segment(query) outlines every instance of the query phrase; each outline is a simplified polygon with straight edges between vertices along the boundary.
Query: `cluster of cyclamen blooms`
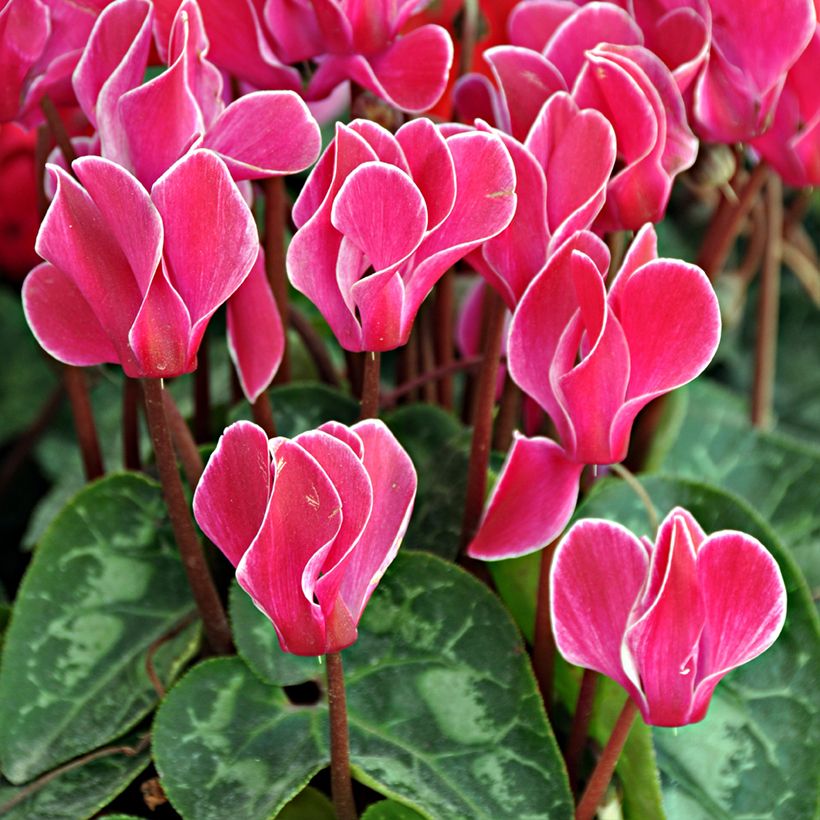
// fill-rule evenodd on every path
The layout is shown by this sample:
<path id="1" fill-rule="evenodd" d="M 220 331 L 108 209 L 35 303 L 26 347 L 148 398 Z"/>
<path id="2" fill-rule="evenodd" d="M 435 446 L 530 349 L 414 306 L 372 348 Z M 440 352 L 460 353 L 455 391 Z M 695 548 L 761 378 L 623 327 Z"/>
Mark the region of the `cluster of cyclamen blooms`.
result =
<path id="1" fill-rule="evenodd" d="M 509 43 L 484 54 L 494 79 L 463 77 L 454 93 L 462 124 L 413 119 L 393 133 L 369 121 L 341 124 L 292 208 L 296 228 L 287 259 L 290 282 L 315 302 L 343 347 L 349 350 L 388 351 L 407 341 L 418 308 L 445 271 L 463 258 L 499 293 L 512 313 L 506 352 L 509 373 L 530 399 L 552 418 L 560 440 L 517 437 L 469 552 L 493 560 L 538 549 L 562 531 L 575 507 L 582 468 L 623 460 L 636 414 L 652 399 L 697 377 L 712 357 L 720 335 L 717 302 L 703 271 L 680 261 L 658 259 L 653 223 L 663 218 L 674 177 L 693 164 L 700 139 L 750 144 L 792 184 L 820 183 L 820 95 L 811 75 L 820 53 L 815 6 L 808 0 L 777 4 L 756 0 L 767 20 L 730 0 L 628 0 L 624 3 L 522 0 L 509 18 Z M 298 172 L 315 162 L 321 146 L 317 122 L 343 108 L 351 82 L 406 112 L 423 112 L 437 101 L 447 85 L 454 49 L 448 32 L 433 24 L 402 33 L 418 2 L 222 0 L 5 0 L 0 11 L 0 118 L 36 126 L 45 97 L 59 106 L 79 105 L 96 133 L 73 141 L 80 158 L 69 168 L 56 152 L 51 168 L 53 200 L 36 243 L 43 262 L 24 285 L 25 313 L 42 347 L 69 365 L 118 363 L 133 377 L 171 377 L 192 371 L 209 318 L 227 301 L 229 341 L 244 390 L 253 400 L 269 385 L 281 357 L 282 332 L 249 206 L 255 180 Z M 361 612 L 406 528 L 417 481 L 410 461 L 383 425 L 371 420 L 349 428 L 333 423 L 287 442 L 246 423 L 227 429 L 197 491 L 195 509 L 201 525 L 237 567 L 238 579 L 275 625 L 283 648 L 302 655 L 337 651 L 353 642 Z M 553 620 L 559 647 L 569 659 L 610 674 L 627 688 L 651 723 L 678 724 L 701 719 L 718 677 L 768 647 L 782 624 L 785 594 L 778 570 L 759 543 L 738 533 L 705 536 L 688 514 L 677 510 L 661 527 L 656 547 L 602 521 L 578 524 L 559 547 L 553 572 Z M 638 232 L 620 270 L 607 289 L 609 254 L 601 234 L 622 228 Z M 144 82 L 154 52 L 168 68 Z M 293 63 L 312 62 L 306 84 Z M 663 654 L 674 636 L 674 664 Z"/>

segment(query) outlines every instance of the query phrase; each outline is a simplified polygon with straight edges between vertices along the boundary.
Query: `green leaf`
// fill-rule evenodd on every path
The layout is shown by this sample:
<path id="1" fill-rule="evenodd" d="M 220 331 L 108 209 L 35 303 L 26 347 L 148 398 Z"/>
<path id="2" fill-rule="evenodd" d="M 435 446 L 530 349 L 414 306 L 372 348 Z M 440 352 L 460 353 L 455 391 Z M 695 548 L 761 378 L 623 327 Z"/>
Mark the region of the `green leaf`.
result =
<path id="1" fill-rule="evenodd" d="M 490 562 L 486 564 L 501 598 L 527 641 L 532 644 L 534 637 L 536 606 L 541 560 L 541 551 L 514 558 Z"/>
<path id="2" fill-rule="evenodd" d="M 33 549 L 39 542 L 57 515 L 85 485 L 85 477 L 80 473 L 69 471 L 57 481 L 38 503 L 33 512 L 22 540 L 22 546 L 28 549 Z"/>
<path id="3" fill-rule="evenodd" d="M 441 409 L 430 405 L 410 405 L 394 412 L 385 420 L 411 458 L 418 473 L 418 489 L 413 513 L 404 542 L 407 548 L 425 550 L 451 560 L 458 552 L 466 488 L 466 480 L 470 443 L 470 432 L 455 417 Z"/>
<path id="4" fill-rule="evenodd" d="M 335 820 L 336 816 L 332 803 L 326 795 L 314 788 L 307 787 L 288 803 L 277 816 L 276 820 Z"/>
<path id="5" fill-rule="evenodd" d="M 152 733 L 155 761 L 165 792 L 176 809 L 188 820 L 222 820 L 227 817 L 272 818 L 303 788 L 314 774 L 327 763 L 325 727 L 317 710 L 291 706 L 281 689 L 263 682 L 238 658 L 220 658 L 198 664 L 172 689 L 157 712 Z"/>
<path id="6" fill-rule="evenodd" d="M 424 817 L 408 806 L 393 800 L 383 800 L 370 805 L 361 817 L 361 820 L 419 820 Z"/>
<path id="7" fill-rule="evenodd" d="M 768 548 L 780 565 L 788 593 L 788 616 L 781 636 L 765 654 L 729 674 L 718 686 L 706 718 L 701 723 L 675 730 L 655 728 L 653 732 L 663 783 L 664 802 L 669 818 L 687 820 L 697 816 L 725 818 L 806 818 L 815 815 L 818 793 L 816 773 L 820 768 L 820 726 L 816 693 L 820 670 L 818 619 L 805 583 L 791 556 L 768 525 L 742 500 L 720 490 L 696 482 L 652 476 L 642 482 L 661 514 L 678 504 L 690 510 L 707 533 L 722 529 L 737 529 L 755 536 Z M 578 517 L 602 517 L 620 522 L 639 535 L 650 533 L 642 503 L 623 482 L 603 481 L 577 513 Z M 690 811 L 693 803 L 701 808 L 698 816 Z"/>
<path id="8" fill-rule="evenodd" d="M 64 761 L 102 745 L 126 731 L 154 707 L 158 697 L 145 671 L 146 650 L 191 612 L 192 604 L 185 576 L 165 519 L 165 510 L 158 485 L 136 474 L 111 475 L 87 487 L 62 511 L 45 534 L 20 587 L 5 642 L 0 671 L 0 759 L 5 776 L 14 783 L 24 782 Z M 159 647 L 154 656 L 155 668 L 162 682 L 170 682 L 195 649 L 199 626 L 193 625 Z"/>
<path id="9" fill-rule="evenodd" d="M 65 771 L 35 790 L 28 786 L 14 786 L 0 776 L 0 814 L 6 820 L 84 820 L 95 815 L 125 789 L 150 763 L 150 754 L 147 749 L 134 756 L 118 753 L 104 756 Z M 133 733 L 120 741 L 123 746 L 135 747 L 140 738 L 139 734 Z M 108 820 L 126 815 L 107 815 Z M 13 801 L 19 800 L 22 795 L 22 800 L 9 805 Z"/>
<path id="10" fill-rule="evenodd" d="M 50 392 L 57 387 L 59 380 L 57 365 L 49 367 L 48 359 L 35 340 L 26 322 L 19 296 L 3 288 L 0 292 L 0 349 L 13 353 L 0 370 L 0 443 L 26 429 L 30 424 L 38 411 L 40 402 L 45 403 Z"/>
<path id="11" fill-rule="evenodd" d="M 767 520 L 790 549 L 813 589 L 820 587 L 820 512 L 817 505 L 817 489 L 820 485 L 820 447 L 778 432 L 770 433 L 754 430 L 748 422 L 744 402 L 731 392 L 709 381 L 700 381 L 688 386 L 688 408 L 676 440 L 661 459 L 654 457 L 652 463 L 668 472 L 688 478 L 707 481 L 739 495 Z"/>
<path id="12" fill-rule="evenodd" d="M 349 395 L 322 384 L 312 383 L 293 383 L 272 388 L 269 393 L 278 435 L 292 437 L 316 427 L 329 420 L 335 420 L 349 425 L 358 420 L 360 411 L 358 403 Z M 249 406 L 245 402 L 233 407 L 229 415 L 229 421 L 251 418 Z"/>
<path id="13" fill-rule="evenodd" d="M 359 626 L 359 641 L 343 653 L 346 672 L 352 766 L 356 778 L 386 795 L 399 798 L 430 818 L 569 818 L 572 810 L 564 769 L 542 707 L 529 664 L 515 628 L 496 598 L 470 575 L 431 555 L 413 551 L 400 554 L 378 586 Z M 326 703 L 300 707 L 289 704 L 279 688 L 258 680 L 240 660 L 222 660 L 200 665 L 172 690 L 157 715 L 154 737 L 157 760 L 167 792 L 178 810 L 190 820 L 223 816 L 226 805 L 234 816 L 267 817 L 293 795 L 328 760 Z M 268 628 L 256 630 L 248 620 L 233 618 L 238 643 L 257 671 L 265 673 L 268 656 L 280 652 L 274 629 L 258 611 L 255 617 Z M 237 633 L 241 627 L 256 632 L 250 639 Z"/>
<path id="14" fill-rule="evenodd" d="M 249 595 L 235 581 L 230 588 L 230 615 L 236 647 L 240 655 L 259 676 L 271 683 L 286 686 L 298 684 L 324 677 L 324 671 L 319 658 L 297 656 L 277 650 L 271 652 L 271 643 L 276 641 L 274 628 L 270 621 L 259 612 Z"/>

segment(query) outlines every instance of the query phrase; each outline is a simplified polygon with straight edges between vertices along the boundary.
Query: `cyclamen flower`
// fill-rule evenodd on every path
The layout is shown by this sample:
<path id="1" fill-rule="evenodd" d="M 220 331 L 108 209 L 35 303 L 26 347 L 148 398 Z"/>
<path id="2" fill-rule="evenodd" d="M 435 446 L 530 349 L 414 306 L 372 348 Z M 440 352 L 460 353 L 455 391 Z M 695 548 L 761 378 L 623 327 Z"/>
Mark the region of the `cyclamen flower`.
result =
<path id="1" fill-rule="evenodd" d="M 512 160 L 498 136 L 488 133 L 458 133 L 445 138 L 427 118 L 409 121 L 394 135 L 379 126 L 363 120 L 337 126 L 336 136 L 312 172 L 292 211 L 298 229 L 288 248 L 287 265 L 291 283 L 317 305 L 342 346 L 349 350 L 388 351 L 406 342 L 419 307 L 437 281 L 450 266 L 508 225 L 516 208 L 516 180 Z"/>
<path id="2" fill-rule="evenodd" d="M 617 681 L 637 704 L 646 723 L 659 726 L 682 726 L 704 719 L 715 687 L 726 673 L 763 653 L 778 637 L 786 616 L 786 589 L 777 563 L 761 543 L 745 533 L 725 530 L 707 536 L 689 512 L 677 507 L 663 520 L 654 544 L 646 538 L 639 539 L 619 524 L 590 518 L 574 524 L 557 548 L 550 573 L 551 615 L 557 648 L 568 662 L 601 672 Z"/>
<path id="3" fill-rule="evenodd" d="M 245 281 L 260 249 L 252 216 L 221 159 L 212 152 L 198 150 L 184 156 L 153 185 L 150 195 L 130 173 L 109 160 L 89 156 L 73 162 L 79 183 L 57 166 L 48 166 L 57 181 L 57 192 L 38 234 L 36 250 L 46 261 L 31 272 L 23 285 L 23 301 L 27 319 L 40 344 L 58 360 L 75 365 L 119 363 L 131 377 L 172 377 L 195 370 L 198 347 L 210 317 Z"/>
<path id="4" fill-rule="evenodd" d="M 702 269 L 676 260 L 657 259 L 657 240 L 652 226 L 646 226 L 638 233 L 608 293 L 604 284 L 610 256 L 604 243 L 590 232 L 580 232 L 562 246 L 528 288 L 513 317 L 508 342 L 508 367 L 513 380 L 549 414 L 559 433 L 561 444 L 546 438 L 517 436 L 506 460 L 477 533 L 467 552 L 473 557 L 490 561 L 538 550 L 559 534 L 574 510 L 583 465 L 621 462 L 627 452 L 632 425 L 639 411 L 653 399 L 688 382 L 701 373 L 713 356 L 721 334 L 718 301 Z"/>
<path id="5" fill-rule="evenodd" d="M 358 623 L 373 590 L 395 556 L 408 524 L 417 486 L 416 472 L 409 457 L 382 422 L 370 419 L 349 427 L 333 421 L 291 440 L 279 437 L 269 440 L 262 429 L 248 422 L 239 422 L 226 429 L 205 470 L 194 497 L 194 514 L 202 529 L 234 565 L 238 582 L 273 623 L 283 651 L 306 656 L 338 652 L 356 641 Z"/>

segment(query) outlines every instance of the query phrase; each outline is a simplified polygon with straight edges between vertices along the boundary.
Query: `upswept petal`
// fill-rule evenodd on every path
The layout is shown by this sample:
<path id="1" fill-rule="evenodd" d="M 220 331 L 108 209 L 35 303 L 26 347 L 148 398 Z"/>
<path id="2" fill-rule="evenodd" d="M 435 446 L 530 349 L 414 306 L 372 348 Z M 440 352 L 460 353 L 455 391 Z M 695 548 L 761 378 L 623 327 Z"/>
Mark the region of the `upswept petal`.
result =
<path id="1" fill-rule="evenodd" d="M 680 516 L 672 514 L 672 527 L 662 530 L 652 553 L 649 577 L 657 576 L 662 579 L 655 595 L 646 596 L 632 616 L 624 638 L 624 667 L 635 685 L 640 682 L 646 700 L 640 705 L 646 722 L 661 726 L 678 726 L 688 722 L 698 665 L 698 642 L 704 626 L 704 606 L 698 583 L 695 548 L 687 526 Z"/>
<path id="2" fill-rule="evenodd" d="M 324 45 L 314 10 L 311 4 L 305 4 L 298 0 L 265 0 L 263 14 L 268 30 L 275 41 L 277 52 L 285 63 L 293 64 L 315 57 L 323 52 Z M 261 88 L 265 84 L 253 83 Z"/>
<path id="3" fill-rule="evenodd" d="M 510 43 L 536 51 L 542 52 L 555 31 L 564 21 L 578 10 L 577 4 L 571 0 L 529 0 L 529 2 L 518 2 L 510 13 L 507 25 Z"/>
<path id="4" fill-rule="evenodd" d="M 363 446 L 362 462 L 373 488 L 373 510 L 379 510 L 378 516 L 371 514 L 356 546 L 346 557 L 341 590 L 341 594 L 349 611 L 357 622 L 374 589 L 396 554 L 407 528 L 412 511 L 417 487 L 417 476 L 412 461 L 384 423 L 376 419 L 369 419 L 353 425 L 352 429 L 361 439 Z"/>
<path id="5" fill-rule="evenodd" d="M 616 315 L 620 315 L 622 307 L 622 294 L 630 277 L 643 265 L 658 258 L 657 249 L 657 235 L 652 223 L 647 223 L 637 232 L 629 246 L 620 267 L 611 284 L 608 295 L 608 299 Z"/>
<path id="6" fill-rule="evenodd" d="M 38 343 L 51 355 L 60 361 L 77 366 L 84 366 L 119 362 L 119 355 L 98 320 L 93 310 L 71 279 L 49 263 L 41 263 L 30 272 L 23 283 L 22 292 L 23 306 L 27 321 Z"/>
<path id="7" fill-rule="evenodd" d="M 9 0 L 0 11 L 0 122 L 6 122 L 15 119 L 21 106 L 24 81 L 28 72 L 41 56 L 51 33 L 50 15 L 47 5 L 39 0 Z"/>
<path id="8" fill-rule="evenodd" d="M 209 460 L 194 494 L 193 507 L 195 518 L 205 534 L 225 555 L 235 568 L 242 557 L 258 533 L 266 513 L 271 486 L 271 463 L 267 436 L 261 428 L 251 422 L 239 421 L 226 428 Z"/>
<path id="9" fill-rule="evenodd" d="M 586 52 L 602 43 L 633 45 L 643 45 L 643 34 L 635 21 L 627 12 L 610 2 L 592 2 L 585 5 L 561 23 L 554 32 L 543 50 L 544 57 L 552 63 L 563 77 L 568 87 L 572 86 L 581 70 Z"/>
<path id="10" fill-rule="evenodd" d="M 272 491 L 264 520 L 257 536 L 242 558 L 237 568 L 236 579 L 273 622 L 284 651 L 307 656 L 324 654 L 326 647 L 326 629 L 321 607 L 313 601 L 315 584 L 324 561 L 341 526 L 342 516 L 339 496 L 320 464 L 297 443 L 275 438 L 270 442 L 275 468 Z"/>
<path id="11" fill-rule="evenodd" d="M 359 248 L 377 272 L 396 266 L 416 249 L 427 229 L 427 209 L 423 196 L 410 177 L 394 166 L 379 162 L 368 162 L 358 166 L 346 178 L 334 200 L 331 212 L 331 224 Z"/>
<path id="12" fill-rule="evenodd" d="M 249 402 L 254 402 L 271 383 L 281 362 L 285 344 L 284 327 L 265 271 L 264 250 L 260 247 L 258 256 L 247 277 L 227 302 L 227 334 L 229 351 L 236 368 L 242 390 Z"/>
<path id="13" fill-rule="evenodd" d="M 499 111 L 498 94 L 489 79 L 483 75 L 475 73 L 470 73 L 459 78 L 455 83 L 452 94 L 454 110 L 458 113 L 458 117 L 462 122 L 471 123 L 480 118 L 495 128 L 505 117 Z"/>
<path id="14" fill-rule="evenodd" d="M 165 228 L 164 258 L 167 264 L 170 281 L 188 307 L 194 332 L 205 324 L 216 309 L 234 293 L 247 276 L 258 254 L 258 236 L 252 216 L 221 159 L 210 151 L 198 150 L 186 155 L 171 167 L 152 187 L 151 197 L 162 217 Z"/>
<path id="15" fill-rule="evenodd" d="M 201 144 L 203 148 L 211 149 L 222 157 L 235 179 L 252 179 L 295 173 L 303 170 L 315 161 L 321 148 L 321 135 L 319 127 L 301 98 L 293 91 L 260 91 L 245 95 L 234 102 L 208 127 Z"/>
<path id="16" fill-rule="evenodd" d="M 97 207 L 105 225 L 104 229 L 111 234 L 126 257 L 141 294 L 145 294 L 158 267 L 162 252 L 164 233 L 162 220 L 148 193 L 136 179 L 119 165 L 109 160 L 94 156 L 77 159 L 73 165 L 75 173 Z"/>
<path id="17" fill-rule="evenodd" d="M 456 180 L 454 162 L 443 136 L 428 118 L 421 117 L 405 123 L 397 132 L 395 138 L 401 148 L 407 163 L 407 168 L 412 179 L 424 198 L 427 209 L 427 230 L 431 231 L 438 227 L 451 212 L 455 201 L 456 191 Z"/>
<path id="18" fill-rule="evenodd" d="M 704 716 L 714 687 L 725 673 L 763 653 L 777 638 L 784 624 L 786 612 L 786 590 L 779 567 L 772 556 L 759 541 L 743 533 L 726 531 L 710 534 L 697 552 L 697 572 L 705 610 L 705 623 L 698 662 L 698 677 L 690 721 L 698 721 Z"/>
<path id="19" fill-rule="evenodd" d="M 352 121 L 349 125 L 350 130 L 361 136 L 374 151 L 379 161 L 394 165 L 409 175 L 410 168 L 401 145 L 396 136 L 382 126 L 374 122 L 362 118 Z"/>
<path id="20" fill-rule="evenodd" d="M 517 200 L 515 193 L 516 180 L 514 167 L 508 152 L 499 138 L 492 133 L 466 132 L 449 137 L 446 141 L 453 158 L 456 175 L 456 200 L 447 220 L 423 240 L 413 259 L 418 263 L 406 282 L 409 315 L 405 318 L 411 322 L 420 305 L 438 279 L 449 267 L 483 242 L 499 233 L 510 223 L 515 211 Z"/>
<path id="21" fill-rule="evenodd" d="M 642 544 L 630 531 L 616 523 L 597 519 L 584 519 L 575 524 L 557 547 L 550 572 L 551 606 L 552 627 L 558 649 L 570 663 L 601 672 L 624 686 L 639 704 L 642 700 L 640 692 L 625 674 L 621 660 L 621 646 L 633 603 L 641 590 L 647 570 L 648 556 Z"/>
<path id="22" fill-rule="evenodd" d="M 485 61 L 489 64 L 495 78 L 500 98 L 499 112 L 499 128 L 509 133 L 522 143 L 543 105 L 551 96 L 558 92 L 566 91 L 567 86 L 558 70 L 538 52 L 514 46 L 498 46 L 487 50 L 484 54 Z"/>
<path id="23" fill-rule="evenodd" d="M 517 433 L 487 505 L 477 532 L 466 552 L 470 557 L 482 560 L 499 560 L 524 555 L 543 548 L 561 532 L 571 516 L 577 500 L 580 476 L 584 465 L 571 459 L 558 444 L 546 437 L 527 438 Z"/>
<path id="24" fill-rule="evenodd" d="M 119 359 L 124 365 L 132 358 L 126 344 L 128 332 L 142 302 L 142 293 L 125 256 L 110 231 L 108 222 L 85 190 L 63 170 L 55 166 L 49 166 L 56 182 L 56 195 L 40 227 L 35 247 L 38 254 L 70 278 L 94 311 L 101 325 L 117 350 Z"/>
<path id="25" fill-rule="evenodd" d="M 549 240 L 546 209 L 547 189 L 544 174 L 538 162 L 520 142 L 500 132 L 495 132 L 505 145 L 513 162 L 516 179 L 516 191 L 517 205 L 512 221 L 502 232 L 485 242 L 481 248 L 484 259 L 497 275 L 488 282 L 496 288 L 496 277 L 503 282 L 503 287 L 497 288 L 512 311 L 536 273 L 542 270 L 547 261 Z M 490 131 L 490 127 L 479 121 L 477 128 L 482 131 Z"/>
<path id="26" fill-rule="evenodd" d="M 551 250 L 555 249 L 576 231 L 588 229 L 603 206 L 606 198 L 606 186 L 616 159 L 616 138 L 612 127 L 600 112 L 593 110 L 581 110 L 569 94 L 561 92 L 553 95 L 541 109 L 524 143 L 546 173 L 546 194 L 548 226 L 551 236 Z"/>
<path id="27" fill-rule="evenodd" d="M 405 320 L 405 303 L 406 289 L 400 274 L 393 270 L 388 270 L 366 276 L 355 282 L 350 289 L 350 297 L 360 315 L 361 332 L 357 350 L 368 351 L 388 351 L 406 343 L 411 330 L 412 318 Z"/>
<path id="28" fill-rule="evenodd" d="M 511 323 L 508 346 L 508 364 L 511 376 L 517 385 L 542 406 L 556 423 L 564 416 L 552 391 L 548 376 L 559 342 L 577 307 L 572 281 L 571 256 L 576 249 L 582 251 L 594 261 L 599 270 L 606 270 L 609 262 L 609 252 L 604 242 L 587 230 L 574 235 L 550 257 L 545 268 L 532 281 L 518 304 Z"/>

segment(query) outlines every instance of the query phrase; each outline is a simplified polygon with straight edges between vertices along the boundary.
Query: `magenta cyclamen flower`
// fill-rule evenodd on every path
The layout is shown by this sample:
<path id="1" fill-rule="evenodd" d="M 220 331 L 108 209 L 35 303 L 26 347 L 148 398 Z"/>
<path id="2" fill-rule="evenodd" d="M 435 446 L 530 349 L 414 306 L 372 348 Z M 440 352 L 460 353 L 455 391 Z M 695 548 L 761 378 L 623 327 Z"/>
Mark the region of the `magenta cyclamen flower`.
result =
<path id="1" fill-rule="evenodd" d="M 725 530 L 707 536 L 689 512 L 676 507 L 660 525 L 655 545 L 612 522 L 595 519 L 582 520 L 573 526 L 556 550 L 550 578 L 552 623 L 557 647 L 568 662 L 601 672 L 617 681 L 638 705 L 646 723 L 661 726 L 681 726 L 703 720 L 715 686 L 726 673 L 758 656 L 774 642 L 783 627 L 786 611 L 786 589 L 777 563 L 761 543 L 745 533 Z"/>
<path id="2" fill-rule="evenodd" d="M 687 383 L 701 373 L 713 356 L 721 334 L 718 302 L 706 275 L 697 267 L 677 260 L 657 259 L 657 242 L 653 226 L 645 226 L 637 235 L 608 293 L 604 283 L 610 256 L 604 243 L 588 231 L 579 232 L 559 249 L 525 292 L 513 317 L 508 342 L 508 367 L 513 380 L 549 414 L 559 433 L 561 445 L 544 437 L 517 437 L 506 460 L 476 536 L 468 549 L 469 555 L 489 561 L 538 550 L 559 534 L 574 510 L 580 476 L 585 464 L 612 464 L 626 456 L 632 425 L 639 411 L 654 398 Z"/>
<path id="3" fill-rule="evenodd" d="M 118 362 L 131 377 L 172 377 L 195 370 L 197 350 L 211 315 L 244 283 L 260 249 L 252 216 L 222 161 L 215 153 L 200 150 L 185 155 L 154 184 L 150 194 L 125 169 L 106 159 L 83 157 L 72 164 L 79 183 L 57 166 L 49 166 L 57 182 L 57 192 L 39 231 L 35 250 L 47 261 L 34 269 L 23 284 L 23 300 L 27 319 L 40 344 L 57 359 L 75 366 Z"/>
<path id="4" fill-rule="evenodd" d="M 342 346 L 349 350 L 386 351 L 405 343 L 420 305 L 440 277 L 453 264 L 508 225 L 516 208 L 515 173 L 509 154 L 496 134 L 475 132 L 457 133 L 445 138 L 429 119 L 420 118 L 407 123 L 394 135 L 374 123 L 360 120 L 337 126 L 336 137 L 316 165 L 293 208 L 293 219 L 299 228 L 288 249 L 287 264 L 291 283 L 318 306 Z"/>
<path id="5" fill-rule="evenodd" d="M 373 590 L 395 556 L 410 518 L 418 480 L 411 460 L 384 424 L 377 420 L 367 420 L 350 427 L 332 421 L 289 440 L 281 437 L 268 440 L 263 430 L 250 422 L 239 422 L 226 429 L 200 481 L 194 499 L 194 514 L 202 529 L 236 567 L 236 580 L 274 624 L 283 651 L 308 656 L 340 651 L 356 641 L 358 622 Z"/>

